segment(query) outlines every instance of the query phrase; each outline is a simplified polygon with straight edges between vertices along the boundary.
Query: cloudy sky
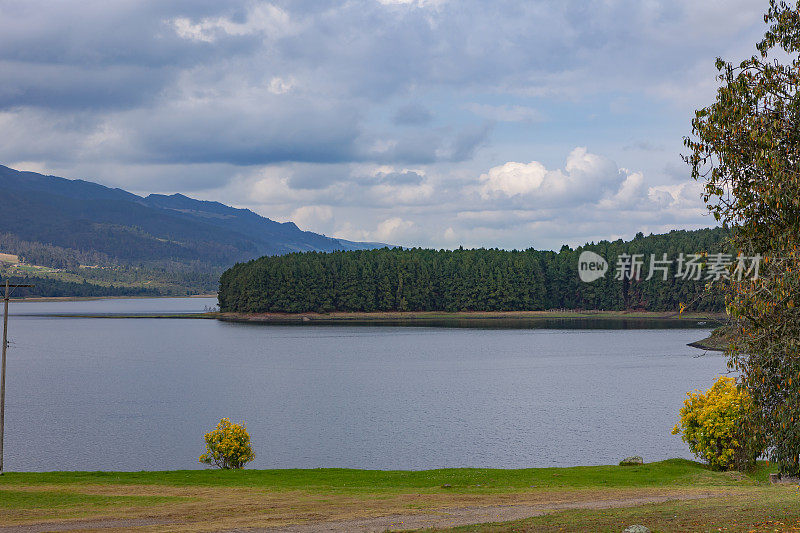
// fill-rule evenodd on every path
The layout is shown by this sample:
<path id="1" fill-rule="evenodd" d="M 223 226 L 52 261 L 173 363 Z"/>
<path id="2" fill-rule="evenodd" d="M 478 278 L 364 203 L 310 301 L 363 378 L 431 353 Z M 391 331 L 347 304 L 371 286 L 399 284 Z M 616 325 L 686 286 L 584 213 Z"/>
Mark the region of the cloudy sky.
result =
<path id="1" fill-rule="evenodd" d="M 766 0 L 578 1 L 365 0 L 357 1 L 82 0 L 78 1 L 0 0 L 0 164 L 73 178 L 83 178 L 143 194 L 176 192 L 248 208 L 278 221 L 294 220 L 301 228 L 343 238 L 435 247 L 549 248 L 635 234 L 713 225 L 680 157 L 693 110 L 714 100 L 714 57 L 738 60 L 751 55 L 761 33 Z"/>

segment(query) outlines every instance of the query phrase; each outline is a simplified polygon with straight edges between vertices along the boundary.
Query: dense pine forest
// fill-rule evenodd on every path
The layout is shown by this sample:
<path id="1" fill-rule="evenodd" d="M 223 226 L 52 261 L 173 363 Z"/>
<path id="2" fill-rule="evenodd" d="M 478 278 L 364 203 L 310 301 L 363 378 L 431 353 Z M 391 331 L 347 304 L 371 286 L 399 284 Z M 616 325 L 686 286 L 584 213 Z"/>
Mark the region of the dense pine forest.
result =
<path id="1" fill-rule="evenodd" d="M 722 310 L 723 296 L 704 290 L 708 282 L 704 272 L 700 279 L 684 279 L 673 262 L 664 281 L 662 271 L 647 281 L 650 257 L 675 259 L 681 254 L 728 252 L 729 229 L 718 228 L 692 231 L 673 231 L 666 234 L 645 236 L 640 233 L 631 241 L 603 241 L 574 249 L 565 246 L 558 252 L 533 250 L 466 249 L 446 250 L 389 248 L 324 253 L 312 252 L 266 257 L 239 264 L 224 272 L 220 279 L 219 302 L 222 311 L 249 313 L 276 312 L 388 311 L 492 311 L 568 309 L 628 310 L 677 310 L 681 302 L 696 310 Z M 609 269 L 604 277 L 591 283 L 581 282 L 578 276 L 578 257 L 583 250 L 593 251 L 608 260 Z M 616 279 L 617 257 L 621 254 L 643 254 L 644 260 L 640 279 Z"/>

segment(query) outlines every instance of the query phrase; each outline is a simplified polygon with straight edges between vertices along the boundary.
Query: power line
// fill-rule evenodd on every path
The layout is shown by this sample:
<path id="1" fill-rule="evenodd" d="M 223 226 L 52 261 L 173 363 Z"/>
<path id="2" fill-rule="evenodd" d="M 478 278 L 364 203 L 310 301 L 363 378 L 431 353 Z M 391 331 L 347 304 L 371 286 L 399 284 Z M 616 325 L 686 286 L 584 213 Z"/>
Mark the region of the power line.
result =
<path id="1" fill-rule="evenodd" d="M 32 287 L 35 285 L 25 284 L 10 284 L 7 278 L 5 282 L 4 309 L 3 329 L 2 350 L 2 358 L 0 374 L 0 475 L 3 475 L 3 449 L 4 427 L 5 397 L 6 354 L 8 343 L 7 333 L 8 325 L 8 306 L 12 288 L 25 287 Z"/>

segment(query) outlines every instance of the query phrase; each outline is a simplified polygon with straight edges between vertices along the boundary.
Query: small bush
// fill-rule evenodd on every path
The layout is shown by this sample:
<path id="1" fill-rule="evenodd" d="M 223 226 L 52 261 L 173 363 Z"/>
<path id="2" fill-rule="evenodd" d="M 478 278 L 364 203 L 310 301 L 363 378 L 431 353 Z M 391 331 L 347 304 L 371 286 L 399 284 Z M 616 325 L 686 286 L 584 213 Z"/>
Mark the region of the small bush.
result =
<path id="1" fill-rule="evenodd" d="M 228 418 L 222 418 L 214 430 L 205 434 L 206 452 L 199 457 L 199 462 L 224 469 L 239 469 L 256 457 L 252 449 L 249 435 L 244 423 L 240 424 L 231 423 Z"/>
<path id="2" fill-rule="evenodd" d="M 680 422 L 672 430 L 673 434 L 681 434 L 682 440 L 688 444 L 690 451 L 710 465 L 715 470 L 744 469 L 752 465 L 763 450 L 755 450 L 753 445 L 746 444 L 757 441 L 744 435 L 742 422 L 750 407 L 751 401 L 747 391 L 737 387 L 734 378 L 721 376 L 706 393 L 696 391 L 688 393 L 683 407 L 680 411 Z"/>

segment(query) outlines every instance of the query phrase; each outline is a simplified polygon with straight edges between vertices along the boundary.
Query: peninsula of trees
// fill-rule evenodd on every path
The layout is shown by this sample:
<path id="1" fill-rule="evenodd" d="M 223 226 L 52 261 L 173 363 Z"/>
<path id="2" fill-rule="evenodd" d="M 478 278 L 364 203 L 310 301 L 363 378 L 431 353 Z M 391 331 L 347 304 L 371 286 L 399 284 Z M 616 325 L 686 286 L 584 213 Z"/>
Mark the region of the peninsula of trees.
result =
<path id="1" fill-rule="evenodd" d="M 640 233 L 631 241 L 603 241 L 574 249 L 565 246 L 559 251 L 476 249 L 436 250 L 417 248 L 386 248 L 369 250 L 297 253 L 279 256 L 269 256 L 236 265 L 223 273 L 220 280 L 219 299 L 221 311 L 244 313 L 286 313 L 352 311 L 358 312 L 397 311 L 508 311 L 557 309 L 561 308 L 612 310 L 640 309 L 654 311 L 678 310 L 681 304 L 700 311 L 721 311 L 724 304 L 723 296 L 707 291 L 708 279 L 703 275 L 696 279 L 682 277 L 674 261 L 666 274 L 660 271 L 648 281 L 648 262 L 652 254 L 657 258 L 678 259 L 678 255 L 728 253 L 729 229 L 716 228 L 645 236 Z M 593 251 L 608 260 L 609 268 L 604 277 L 590 283 L 582 282 L 578 276 L 578 258 L 583 250 Z M 620 254 L 641 254 L 645 260 L 640 279 L 617 279 L 615 268 Z"/>

